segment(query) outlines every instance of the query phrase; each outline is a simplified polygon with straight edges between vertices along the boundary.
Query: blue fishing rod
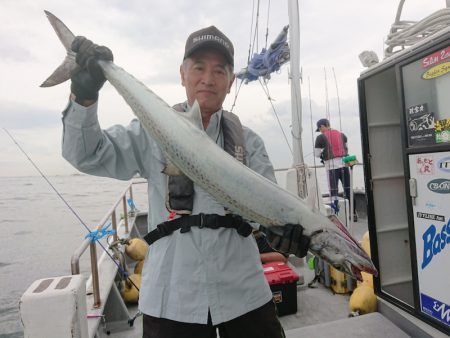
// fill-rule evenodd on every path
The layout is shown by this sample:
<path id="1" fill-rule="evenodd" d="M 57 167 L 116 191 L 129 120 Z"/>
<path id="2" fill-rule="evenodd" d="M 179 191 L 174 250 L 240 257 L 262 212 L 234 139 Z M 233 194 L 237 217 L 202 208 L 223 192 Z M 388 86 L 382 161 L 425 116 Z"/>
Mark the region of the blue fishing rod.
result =
<path id="1" fill-rule="evenodd" d="M 117 261 L 104 246 L 99 240 L 106 235 L 114 233 L 113 231 L 107 229 L 109 226 L 103 228 L 95 231 L 91 231 L 91 230 L 71 206 L 64 198 L 46 176 L 35 163 L 6 128 L 2 128 L 5 132 L 12 140 L 14 143 L 25 156 L 38 172 L 40 175 L 49 185 L 77 219 L 85 228 L 88 232 L 87 238 L 91 238 L 92 241 L 97 241 L 97 242 L 118 268 L 120 274 L 127 280 L 139 291 L 139 289 L 135 283 L 129 278 L 128 274 L 120 265 Z M 130 322 L 130 327 L 132 324 Z"/>

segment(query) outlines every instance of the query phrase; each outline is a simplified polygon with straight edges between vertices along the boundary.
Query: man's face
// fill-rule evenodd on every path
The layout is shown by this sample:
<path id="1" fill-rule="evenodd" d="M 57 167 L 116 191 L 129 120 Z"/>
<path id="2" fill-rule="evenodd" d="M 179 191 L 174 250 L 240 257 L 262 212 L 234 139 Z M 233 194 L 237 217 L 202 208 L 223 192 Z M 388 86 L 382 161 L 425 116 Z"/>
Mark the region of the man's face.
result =
<path id="1" fill-rule="evenodd" d="M 184 61 L 180 68 L 182 84 L 185 88 L 188 102 L 191 106 L 197 99 L 202 113 L 213 113 L 217 111 L 221 108 L 226 96 L 229 92 L 235 77 L 230 66 L 227 63 L 224 57 L 218 52 L 214 50 L 204 49 L 196 52 Z"/>

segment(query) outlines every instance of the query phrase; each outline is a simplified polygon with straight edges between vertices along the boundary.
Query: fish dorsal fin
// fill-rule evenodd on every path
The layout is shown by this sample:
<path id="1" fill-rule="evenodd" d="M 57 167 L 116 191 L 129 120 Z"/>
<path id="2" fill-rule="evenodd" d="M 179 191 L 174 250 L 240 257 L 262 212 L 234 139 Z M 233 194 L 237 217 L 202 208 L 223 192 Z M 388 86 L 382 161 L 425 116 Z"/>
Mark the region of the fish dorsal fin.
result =
<path id="1" fill-rule="evenodd" d="M 204 130 L 203 126 L 201 113 L 199 105 L 197 101 L 196 99 L 192 106 L 187 112 L 181 114 L 186 118 L 186 119 L 190 121 L 193 125 L 197 127 L 201 130 Z"/>

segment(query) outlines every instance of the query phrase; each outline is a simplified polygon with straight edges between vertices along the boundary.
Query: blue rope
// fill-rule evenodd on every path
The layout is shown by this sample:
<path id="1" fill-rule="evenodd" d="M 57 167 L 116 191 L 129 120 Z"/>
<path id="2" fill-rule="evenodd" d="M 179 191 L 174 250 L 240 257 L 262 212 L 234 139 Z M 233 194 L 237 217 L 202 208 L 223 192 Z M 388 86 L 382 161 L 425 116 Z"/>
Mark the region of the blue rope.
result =
<path id="1" fill-rule="evenodd" d="M 128 198 L 127 202 L 132 211 L 133 211 L 137 208 L 136 207 L 132 198 Z"/>
<path id="2" fill-rule="evenodd" d="M 100 239 L 108 235 L 115 234 L 116 232 L 116 231 L 112 229 L 111 230 L 107 229 L 112 225 L 110 224 L 98 230 L 92 231 L 88 233 L 85 237 L 86 238 L 90 238 L 92 243 L 93 242 L 97 241 Z"/>
<path id="3" fill-rule="evenodd" d="M 279 70 L 282 65 L 288 61 L 290 56 L 289 47 L 287 43 L 287 38 L 288 26 L 285 26 L 274 42 L 270 46 L 268 49 L 263 48 L 260 54 L 255 53 L 252 59 L 248 65 L 246 71 L 237 75 L 238 78 L 247 82 L 256 80 L 261 76 L 266 78 L 270 78 L 270 74 Z"/>

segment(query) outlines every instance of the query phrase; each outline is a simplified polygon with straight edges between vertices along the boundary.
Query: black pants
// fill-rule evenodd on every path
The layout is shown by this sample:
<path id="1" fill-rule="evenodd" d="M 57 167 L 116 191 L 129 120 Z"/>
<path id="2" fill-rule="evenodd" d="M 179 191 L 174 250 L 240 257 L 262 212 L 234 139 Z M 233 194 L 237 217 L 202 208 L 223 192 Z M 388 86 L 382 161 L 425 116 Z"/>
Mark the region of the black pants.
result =
<path id="1" fill-rule="evenodd" d="M 207 324 L 184 323 L 161 318 L 153 317 L 143 314 L 143 338 L 217 338 L 217 330 L 220 338 L 284 338 L 286 337 L 276 314 L 275 304 L 271 301 L 257 309 L 227 322 L 222 323 L 216 326 L 212 325 L 210 317 Z"/>
<path id="2" fill-rule="evenodd" d="M 348 167 L 339 168 L 328 170 L 329 187 L 330 191 L 330 197 L 338 197 L 338 184 L 340 180 L 344 190 L 344 194 L 346 199 L 350 199 L 350 173 Z"/>

